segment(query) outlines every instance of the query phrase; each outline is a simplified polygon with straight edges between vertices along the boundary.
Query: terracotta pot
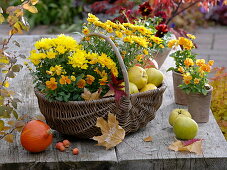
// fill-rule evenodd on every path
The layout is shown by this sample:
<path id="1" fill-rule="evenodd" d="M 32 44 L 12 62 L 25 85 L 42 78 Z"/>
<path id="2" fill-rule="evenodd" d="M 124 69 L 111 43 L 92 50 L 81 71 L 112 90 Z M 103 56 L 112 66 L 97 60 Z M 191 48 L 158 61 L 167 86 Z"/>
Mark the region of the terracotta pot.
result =
<path id="1" fill-rule="evenodd" d="M 181 89 L 178 87 L 181 83 L 182 84 L 183 79 L 181 74 L 174 71 L 172 73 L 173 78 L 173 82 L 174 92 L 175 103 L 181 105 L 187 105 L 187 96 L 185 92 Z"/>
<path id="2" fill-rule="evenodd" d="M 209 121 L 209 117 L 210 109 L 211 99 L 213 88 L 211 85 L 210 87 L 207 94 L 205 95 L 198 93 L 191 93 L 187 95 L 188 99 L 188 110 L 192 116 L 193 119 L 198 123 L 205 123 Z"/>
<path id="3" fill-rule="evenodd" d="M 161 68 L 161 67 L 169 54 L 171 50 L 172 49 L 167 48 L 165 48 L 160 52 L 159 52 L 153 56 L 155 56 L 154 60 L 155 58 L 155 60 L 158 64 L 159 68 Z"/>

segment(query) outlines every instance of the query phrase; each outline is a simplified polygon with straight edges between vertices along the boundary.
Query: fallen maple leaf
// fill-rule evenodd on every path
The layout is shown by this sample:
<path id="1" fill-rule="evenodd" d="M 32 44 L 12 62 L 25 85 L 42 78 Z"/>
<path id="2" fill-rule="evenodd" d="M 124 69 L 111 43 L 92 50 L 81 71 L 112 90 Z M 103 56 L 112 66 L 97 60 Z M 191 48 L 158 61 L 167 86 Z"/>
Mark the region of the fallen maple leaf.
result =
<path id="1" fill-rule="evenodd" d="M 192 140 L 182 141 L 182 142 L 184 146 L 190 145 L 197 141 L 203 140 L 201 139 L 190 139 Z"/>
<path id="2" fill-rule="evenodd" d="M 150 136 L 147 137 L 143 139 L 145 142 L 150 142 L 154 139 Z"/>
<path id="3" fill-rule="evenodd" d="M 202 140 L 196 141 L 191 144 L 187 145 L 183 145 L 185 144 L 181 141 L 178 140 L 174 142 L 168 147 L 170 150 L 179 151 L 186 151 L 195 153 L 199 155 L 203 154 L 202 153 Z"/>
<path id="4" fill-rule="evenodd" d="M 81 97 L 85 100 L 96 100 L 100 98 L 100 95 L 102 91 L 101 89 L 98 89 L 96 92 L 92 93 L 86 88 L 84 88 L 84 93 L 81 94 Z"/>
<path id="5" fill-rule="evenodd" d="M 108 121 L 104 120 L 104 118 L 102 117 L 97 118 L 97 121 L 96 126 L 100 128 L 101 130 L 102 135 L 100 136 L 95 136 L 91 139 L 98 141 L 98 146 L 102 146 L 106 147 L 107 150 L 111 148 L 116 146 L 117 145 L 122 142 L 125 136 L 125 131 L 120 125 L 119 127 L 119 123 L 117 120 L 115 115 L 110 113 L 108 115 Z"/>

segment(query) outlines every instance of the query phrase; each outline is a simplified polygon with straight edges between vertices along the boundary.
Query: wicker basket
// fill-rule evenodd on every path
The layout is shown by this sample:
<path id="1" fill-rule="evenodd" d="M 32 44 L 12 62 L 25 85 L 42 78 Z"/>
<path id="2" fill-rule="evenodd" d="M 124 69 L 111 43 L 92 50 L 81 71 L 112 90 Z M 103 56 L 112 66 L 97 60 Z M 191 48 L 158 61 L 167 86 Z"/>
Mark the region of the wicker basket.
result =
<path id="1" fill-rule="evenodd" d="M 87 36 L 99 36 L 105 39 L 112 47 L 116 54 L 118 58 L 121 69 L 124 77 L 125 87 L 126 96 L 122 97 L 120 104 L 116 104 L 115 98 L 113 97 L 105 98 L 97 100 L 87 101 L 80 101 L 58 102 L 59 101 L 50 102 L 45 98 L 45 94 L 38 92 L 40 91 L 35 90 L 35 93 L 38 99 L 38 102 L 41 113 L 45 116 L 46 120 L 50 127 L 64 134 L 73 135 L 79 138 L 90 138 L 97 135 L 100 135 L 100 129 L 95 126 L 98 117 L 103 117 L 106 119 L 109 112 L 115 114 L 120 125 L 123 127 L 127 134 L 131 132 L 134 132 L 141 128 L 146 126 L 148 122 L 155 118 L 155 112 L 158 110 L 162 103 L 163 94 L 166 88 L 165 84 L 163 82 L 162 86 L 156 89 L 140 93 L 132 94 L 130 96 L 129 89 L 129 82 L 127 72 L 120 54 L 118 50 L 112 40 L 106 36 L 102 35 L 103 34 L 94 33 Z"/>

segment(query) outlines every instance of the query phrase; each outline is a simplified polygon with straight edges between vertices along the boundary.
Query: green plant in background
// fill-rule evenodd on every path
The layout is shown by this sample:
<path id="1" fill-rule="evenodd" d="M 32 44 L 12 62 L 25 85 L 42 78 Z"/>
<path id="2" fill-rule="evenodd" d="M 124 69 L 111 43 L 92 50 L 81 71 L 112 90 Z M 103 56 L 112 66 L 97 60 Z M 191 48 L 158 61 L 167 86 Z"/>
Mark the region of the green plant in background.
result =
<path id="1" fill-rule="evenodd" d="M 37 13 L 38 11 L 35 6 L 39 0 L 27 0 L 16 6 L 8 6 L 7 8 L 7 3 L 4 4 L 4 8 L 0 8 L 0 24 L 6 23 L 10 26 L 9 37 L 0 41 L 0 140 L 4 139 L 9 142 L 13 142 L 13 135 L 12 133 L 14 130 L 21 131 L 24 124 L 24 116 L 20 117 L 17 112 L 17 106 L 20 101 L 19 99 L 14 97 L 15 92 L 10 89 L 10 85 L 9 80 L 15 77 L 17 72 L 21 71 L 22 65 L 17 64 L 17 57 L 24 57 L 21 55 L 17 56 L 13 53 L 6 51 L 9 43 L 14 34 L 21 34 L 25 31 L 29 31 L 29 26 L 24 15 L 24 11 L 28 11 L 32 13 Z M 12 42 L 17 46 L 20 47 L 19 43 L 15 41 Z"/>
<path id="2" fill-rule="evenodd" d="M 43 25 L 56 26 L 54 27 L 53 27 L 52 31 L 57 32 L 66 32 L 77 31 L 81 29 L 82 21 L 82 13 L 83 9 L 82 2 L 78 2 L 78 3 L 82 3 L 77 5 L 75 0 L 58 0 L 60 1 L 52 0 L 40 0 L 38 4 L 36 6 L 39 12 L 40 13 L 38 13 L 34 15 L 28 12 L 25 13 L 25 15 L 28 19 L 29 23 L 32 28 L 39 25 Z M 2 2 L 0 2 L 0 5 L 5 5 L 3 6 L 10 5 L 18 5 L 20 2 L 20 0 L 13 0 L 9 2 L 8 1 Z"/>
<path id="3" fill-rule="evenodd" d="M 211 109 L 213 113 L 215 118 L 219 125 L 227 141 L 227 73 L 225 72 L 225 68 L 216 68 L 216 73 L 214 77 L 215 78 L 211 78 L 212 81 L 210 83 L 213 87 L 212 99 L 211 104 Z"/>

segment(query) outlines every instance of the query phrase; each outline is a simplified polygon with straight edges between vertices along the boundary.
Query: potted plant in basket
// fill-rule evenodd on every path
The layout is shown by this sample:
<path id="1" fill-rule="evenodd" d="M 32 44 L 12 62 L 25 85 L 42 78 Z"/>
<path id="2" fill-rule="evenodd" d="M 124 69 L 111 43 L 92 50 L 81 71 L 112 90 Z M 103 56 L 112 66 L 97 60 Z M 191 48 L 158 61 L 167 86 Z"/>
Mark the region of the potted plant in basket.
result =
<path id="1" fill-rule="evenodd" d="M 120 124 L 127 133 L 133 132 L 144 126 L 154 118 L 154 114 L 160 106 L 162 102 L 162 95 L 166 87 L 163 82 L 153 89 L 149 89 L 144 92 L 139 92 L 137 88 L 137 94 L 131 94 L 132 83 L 128 75 L 127 70 L 134 67 L 138 68 L 143 71 L 138 76 L 146 82 L 143 86 L 147 85 L 147 77 L 146 72 L 142 67 L 150 67 L 147 62 L 150 51 L 154 51 L 164 46 L 165 40 L 155 36 L 153 31 L 141 25 L 128 23 L 124 24 L 118 23 L 114 23 L 110 21 L 102 22 L 96 16 L 89 14 L 87 21 L 83 29 L 83 36 L 82 41 L 78 42 L 71 37 L 60 34 L 57 38 L 43 38 L 35 43 L 35 49 L 31 51 L 30 60 L 34 65 L 35 69 L 32 73 L 35 79 L 36 85 L 35 91 L 41 112 L 45 117 L 48 124 L 53 128 L 64 134 L 74 135 L 80 138 L 90 138 L 100 133 L 100 129 L 95 126 L 98 117 L 102 117 L 106 118 L 109 112 L 115 114 Z M 138 88 L 134 83 L 134 87 Z"/>
<path id="2" fill-rule="evenodd" d="M 214 61 L 210 60 L 207 64 L 204 59 L 196 59 L 195 63 L 191 58 L 186 58 L 184 61 L 184 66 L 182 67 L 183 81 L 179 86 L 187 95 L 188 103 L 188 109 L 193 119 L 197 122 L 208 122 L 210 109 L 211 97 L 213 88 L 212 86 L 208 84 L 208 74 L 211 70 L 211 66 L 213 65 Z"/>
<path id="3" fill-rule="evenodd" d="M 187 34 L 188 38 L 182 37 L 180 37 L 177 39 L 170 40 L 168 43 L 168 47 L 171 48 L 175 49 L 176 51 L 169 56 L 174 59 L 175 65 L 175 67 L 172 67 L 167 70 L 168 71 L 172 70 L 173 81 L 174 93 L 175 103 L 178 104 L 183 105 L 187 105 L 187 98 L 184 92 L 178 87 L 182 82 L 182 75 L 184 64 L 185 59 L 187 58 L 193 61 L 195 61 L 196 55 L 192 53 L 192 49 L 195 48 L 195 47 L 192 40 L 195 39 L 195 36 L 190 34 Z"/>

